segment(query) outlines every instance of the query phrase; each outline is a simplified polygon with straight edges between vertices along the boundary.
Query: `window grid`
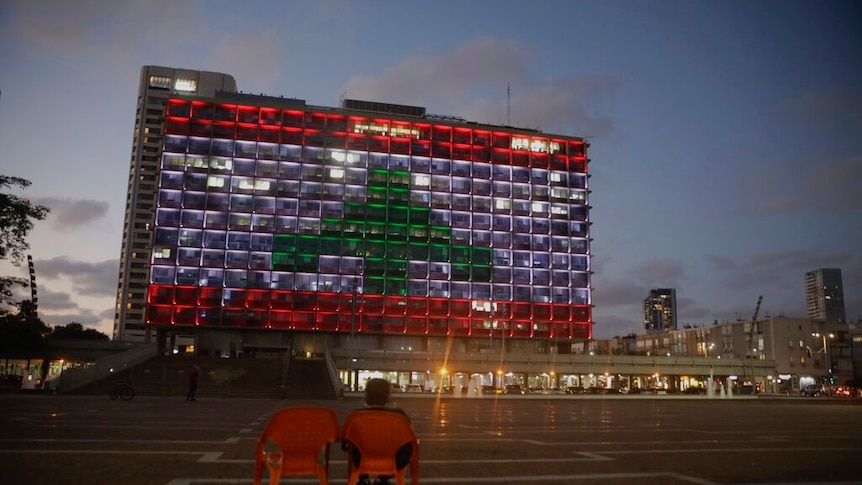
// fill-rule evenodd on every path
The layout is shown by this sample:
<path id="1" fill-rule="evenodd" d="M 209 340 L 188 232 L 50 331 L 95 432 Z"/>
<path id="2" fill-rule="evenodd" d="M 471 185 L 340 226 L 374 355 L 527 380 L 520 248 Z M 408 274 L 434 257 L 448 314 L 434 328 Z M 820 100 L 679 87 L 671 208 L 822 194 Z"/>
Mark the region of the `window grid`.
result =
<path id="1" fill-rule="evenodd" d="M 379 318 L 399 315 L 385 326 L 390 332 L 441 333 L 442 325 L 432 317 L 443 312 L 454 320 L 502 317 L 514 322 L 509 331 L 519 336 L 588 337 L 591 312 L 586 156 L 585 143 L 445 126 L 347 118 L 341 115 L 193 102 L 173 99 L 168 102 L 151 275 L 150 321 L 201 324 L 214 323 L 283 328 L 345 329 L 344 315 L 355 291 L 364 294 L 356 309 L 359 330 L 379 329 Z M 446 327 L 446 332 L 471 333 L 474 326 L 457 322 Z M 494 301 L 494 315 L 470 301 Z"/>

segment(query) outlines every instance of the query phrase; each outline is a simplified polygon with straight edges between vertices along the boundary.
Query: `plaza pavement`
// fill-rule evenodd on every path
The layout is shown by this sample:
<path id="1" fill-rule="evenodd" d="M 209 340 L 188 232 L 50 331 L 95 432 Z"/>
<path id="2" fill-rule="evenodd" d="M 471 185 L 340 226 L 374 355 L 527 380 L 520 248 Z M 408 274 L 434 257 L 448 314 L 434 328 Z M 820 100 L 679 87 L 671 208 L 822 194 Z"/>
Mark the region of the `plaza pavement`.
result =
<path id="1" fill-rule="evenodd" d="M 394 401 L 411 415 L 420 443 L 420 483 L 425 484 L 605 484 L 628 483 L 661 484 L 862 484 L 862 402 L 822 398 L 758 398 L 708 399 L 702 396 L 679 398 L 668 396 L 487 396 L 480 398 L 395 394 Z M 286 401 L 270 399 L 204 399 L 189 403 L 180 398 L 138 396 L 131 401 L 112 401 L 106 396 L 77 396 L 30 394 L 0 394 L 0 484 L 132 484 L 189 485 L 251 483 L 255 441 L 270 415 L 281 406 L 312 404 L 333 408 L 341 421 L 350 410 L 362 405 L 359 395 L 337 401 Z M 331 484 L 346 484 L 345 454 L 337 446 L 332 449 Z M 313 484 L 316 480 L 290 478 L 280 483 Z"/>

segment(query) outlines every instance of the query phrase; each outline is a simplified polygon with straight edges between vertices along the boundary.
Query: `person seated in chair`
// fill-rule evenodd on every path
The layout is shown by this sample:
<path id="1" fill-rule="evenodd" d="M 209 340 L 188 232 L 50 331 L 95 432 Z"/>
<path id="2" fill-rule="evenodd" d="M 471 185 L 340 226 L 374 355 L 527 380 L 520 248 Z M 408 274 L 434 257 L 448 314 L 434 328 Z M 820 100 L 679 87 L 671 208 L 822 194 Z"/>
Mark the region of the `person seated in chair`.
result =
<path id="1" fill-rule="evenodd" d="M 401 414 L 410 422 L 410 418 L 404 410 L 396 407 L 390 406 L 390 394 L 392 386 L 389 381 L 379 378 L 373 378 L 367 381 L 365 388 L 365 407 L 357 409 L 356 411 L 371 410 L 379 410 L 388 411 Z M 412 456 L 413 448 L 411 443 L 406 443 L 397 450 L 395 458 L 396 468 L 400 470 L 408 465 Z M 358 466 L 361 461 L 361 454 L 357 447 L 352 447 L 352 460 Z M 388 476 L 381 476 L 372 484 L 377 485 L 387 485 L 392 477 Z M 367 475 L 360 476 L 359 485 L 371 485 L 372 483 Z"/>

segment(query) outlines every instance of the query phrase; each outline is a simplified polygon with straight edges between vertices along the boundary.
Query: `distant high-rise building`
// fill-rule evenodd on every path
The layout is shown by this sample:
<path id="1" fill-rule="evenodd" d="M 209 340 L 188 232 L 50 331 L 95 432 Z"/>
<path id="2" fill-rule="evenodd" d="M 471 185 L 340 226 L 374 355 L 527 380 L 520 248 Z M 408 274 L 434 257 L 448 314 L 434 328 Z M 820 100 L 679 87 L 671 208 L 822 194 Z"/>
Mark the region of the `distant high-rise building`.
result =
<path id="1" fill-rule="evenodd" d="M 808 317 L 812 319 L 821 320 L 829 324 L 847 324 L 846 320 L 843 291 L 842 276 L 841 270 L 837 268 L 823 268 L 805 273 L 805 289 Z"/>
<path id="2" fill-rule="evenodd" d="M 673 330 L 677 329 L 677 310 L 675 289 L 669 288 L 651 290 L 649 295 L 644 301 L 644 325 L 648 333 L 653 333 L 668 330 Z"/>

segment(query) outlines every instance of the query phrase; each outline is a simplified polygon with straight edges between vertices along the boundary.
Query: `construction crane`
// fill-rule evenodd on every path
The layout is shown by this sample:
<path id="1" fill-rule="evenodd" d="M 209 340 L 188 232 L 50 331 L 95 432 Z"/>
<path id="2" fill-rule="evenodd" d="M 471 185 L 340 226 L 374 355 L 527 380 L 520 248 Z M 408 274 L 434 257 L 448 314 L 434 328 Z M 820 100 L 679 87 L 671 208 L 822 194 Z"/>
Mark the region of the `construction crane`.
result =
<path id="1" fill-rule="evenodd" d="M 756 358 L 755 337 L 757 333 L 757 326 L 756 322 L 758 317 L 763 297 L 761 294 L 757 300 L 756 307 L 749 326 L 749 337 L 748 348 L 746 351 L 746 355 L 748 355 L 751 360 L 751 393 L 753 394 L 757 392 L 757 388 L 756 379 L 754 373 L 754 359 Z"/>
<path id="2" fill-rule="evenodd" d="M 756 331 L 756 323 L 759 313 L 763 297 L 762 295 L 758 296 L 755 310 L 751 320 L 749 332 L 749 344 L 746 353 L 753 352 L 754 348 Z M 754 356 L 752 353 L 752 359 Z"/>

